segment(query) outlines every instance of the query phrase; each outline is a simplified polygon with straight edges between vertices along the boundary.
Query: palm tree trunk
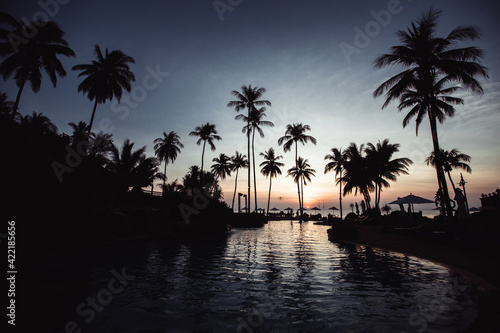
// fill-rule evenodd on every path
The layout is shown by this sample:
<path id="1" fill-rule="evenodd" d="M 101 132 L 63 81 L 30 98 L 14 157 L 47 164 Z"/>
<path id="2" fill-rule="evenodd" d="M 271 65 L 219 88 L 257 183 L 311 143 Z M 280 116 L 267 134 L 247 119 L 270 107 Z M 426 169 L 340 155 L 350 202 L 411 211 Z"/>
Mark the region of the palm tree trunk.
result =
<path id="1" fill-rule="evenodd" d="M 251 192 L 251 166 L 249 162 L 248 165 L 248 179 L 247 184 L 248 182 L 248 188 L 247 193 L 248 191 L 247 208 L 247 213 L 250 213 Z M 247 145 L 248 157 L 250 160 L 250 130 L 249 132 L 250 126 L 250 107 L 248 107 L 247 118 Z"/>
<path id="2" fill-rule="evenodd" d="M 12 119 L 14 119 L 16 114 L 18 110 L 18 106 L 20 101 L 20 99 L 25 83 L 25 81 L 24 80 L 19 88 L 16 98 L 15 103 L 13 109 Z"/>
<path id="3" fill-rule="evenodd" d="M 267 216 L 269 216 L 270 199 L 271 191 L 272 181 L 272 177 L 270 174 L 270 181 L 269 192 L 268 196 L 267 211 Z"/>
<path id="4" fill-rule="evenodd" d="M 201 174 L 200 172 L 201 177 L 200 178 L 204 177 L 203 176 L 203 172 L 204 160 L 204 154 L 205 150 L 206 140 L 204 140 L 204 142 L 202 152 L 201 170 Z"/>
<path id="5" fill-rule="evenodd" d="M 254 142 L 255 134 L 255 130 L 253 130 L 252 139 L 252 147 L 253 163 L 253 167 L 254 185 L 254 189 L 255 207 L 255 212 L 257 212 L 258 207 L 257 203 L 257 199 L 256 182 L 256 176 L 255 159 Z"/>
<path id="6" fill-rule="evenodd" d="M 302 206 L 300 188 L 300 179 L 297 183 L 298 195 L 299 202 L 299 206 L 300 214 L 303 215 L 303 211 Z M 297 141 L 295 141 L 295 146 L 296 150 L 295 157 L 295 165 L 298 170 L 298 152 Z"/>
<path id="7" fill-rule="evenodd" d="M 302 200 L 301 205 L 302 209 L 301 207 L 301 215 L 303 215 L 304 200 L 303 187 L 304 187 L 303 182 L 304 182 L 302 177 L 300 180 L 301 186 L 301 200 Z"/>
<path id="8" fill-rule="evenodd" d="M 90 122 L 89 127 L 88 133 L 91 133 L 91 131 L 95 115 L 96 111 L 96 108 L 98 103 L 97 98 L 96 99 L 93 110 Z"/>
<path id="9" fill-rule="evenodd" d="M 455 193 L 456 188 L 452 180 L 451 176 L 451 172 L 449 171 L 447 171 L 448 177 L 453 188 L 453 189 Z"/>
<path id="10" fill-rule="evenodd" d="M 237 189 L 237 181 L 239 170 L 239 168 L 235 170 L 238 172 L 236 173 L 235 182 L 235 187 L 232 201 L 232 205 L 231 208 L 234 213 L 234 207 L 235 197 Z"/>
<path id="11" fill-rule="evenodd" d="M 448 190 L 444 173 L 442 166 L 442 157 L 440 153 L 439 143 L 438 139 L 436 119 L 431 114 L 429 109 L 428 112 L 428 116 L 430 123 L 434 152 L 435 160 L 435 165 L 436 169 L 439 188 L 442 193 L 442 209 L 446 213 L 448 217 L 452 217 L 453 213 L 452 212 Z"/>
<path id="12" fill-rule="evenodd" d="M 340 205 L 340 215 L 342 221 L 343 218 L 342 202 L 342 182 L 340 182 L 340 193 L 339 197 Z"/>
<path id="13" fill-rule="evenodd" d="M 166 172 L 167 162 L 165 159 L 164 173 L 163 182 L 162 193 L 163 197 L 165 193 L 166 177 L 167 179 L 166 175 Z"/>

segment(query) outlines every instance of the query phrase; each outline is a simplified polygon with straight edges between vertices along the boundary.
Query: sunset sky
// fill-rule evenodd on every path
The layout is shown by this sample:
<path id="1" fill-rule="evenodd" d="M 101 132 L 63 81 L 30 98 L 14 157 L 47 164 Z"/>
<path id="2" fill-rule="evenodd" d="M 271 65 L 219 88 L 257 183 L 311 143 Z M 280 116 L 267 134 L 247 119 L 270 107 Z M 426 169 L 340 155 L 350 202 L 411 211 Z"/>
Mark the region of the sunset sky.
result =
<path id="1" fill-rule="evenodd" d="M 416 137 L 414 121 L 404 130 L 401 124 L 406 112 L 397 113 L 397 102 L 382 110 L 383 98 L 373 99 L 372 94 L 378 85 L 402 68 L 373 69 L 372 63 L 376 57 L 399 43 L 394 32 L 405 28 L 432 5 L 443 11 L 438 29 L 442 37 L 457 25 L 475 25 L 480 29 L 482 38 L 473 43 L 487 51 L 482 64 L 488 68 L 490 79 L 480 79 L 485 91 L 482 97 L 462 91 L 455 96 L 464 98 L 466 104 L 456 107 L 456 116 L 445 121 L 438 129 L 441 147 L 448 150 L 454 148 L 471 156 L 472 174 L 464 174 L 470 206 L 480 206 L 479 197 L 500 187 L 500 26 L 498 1 L 393 1 L 285 1 L 263 0 L 125 1 L 67 0 L 39 2 L 21 0 L 2 5 L 0 9 L 19 19 L 25 17 L 30 20 L 45 16 L 58 23 L 77 58 L 61 58 L 69 75 L 58 80 L 57 88 L 53 88 L 47 76 L 43 77 L 41 89 L 36 95 L 26 86 L 19 105 L 21 115 L 43 112 L 56 124 L 61 132 L 71 133 L 69 122 L 90 121 L 93 103 L 76 90 L 80 80 L 70 67 L 94 61 L 94 45 L 111 50 L 120 49 L 135 59 L 132 69 L 136 78 L 131 96 L 120 104 L 108 103 L 98 106 L 93 131 L 98 132 L 103 118 L 111 124 L 111 129 L 101 128 L 113 134 L 115 144 L 120 146 L 127 137 L 139 147 L 147 146 L 147 155 L 153 156 L 153 141 L 165 132 L 176 131 L 185 147 L 175 163 L 167 167 L 168 181 L 181 180 L 191 165 L 201 164 L 202 147 L 196 145 L 197 138 L 188 136 L 195 127 L 207 122 L 215 124 L 222 141 L 216 142 L 217 150 L 205 152 L 205 165 L 209 166 L 219 153 L 234 155 L 235 151 L 246 154 L 246 136 L 240 132 L 244 123 L 234 120 L 237 113 L 225 105 L 232 99 L 230 92 L 246 85 L 265 87 L 267 91 L 264 97 L 273 103 L 267 110 L 267 119 L 276 125 L 265 129 L 265 138 L 256 138 L 256 154 L 272 147 L 284 157 L 283 175 L 273 180 L 272 206 L 298 208 L 296 186 L 285 172 L 294 165 L 293 152 L 285 153 L 276 141 L 284 134 L 286 124 L 302 123 L 310 126 L 318 145 L 299 146 L 299 155 L 307 159 L 318 174 L 305 189 L 305 206 L 338 206 L 339 188 L 333 184 L 334 173 L 324 175 L 324 156 L 333 148 L 347 147 L 351 142 L 361 144 L 386 139 L 401 145 L 398 157 L 407 157 L 413 160 L 409 176 L 402 176 L 382 193 L 381 204 L 411 193 L 432 199 L 437 189 L 435 170 L 423 162 L 432 149 L 428 119 L 423 120 Z M 269 180 L 259 174 L 257 187 L 260 206 L 266 206 Z M 12 79 L 0 82 L 0 90 L 14 100 L 18 89 Z M 226 202 L 231 202 L 234 186 L 234 177 L 221 182 Z M 246 170 L 240 172 L 238 186 L 241 193 L 246 191 Z M 344 210 L 353 201 L 361 201 L 362 195 L 345 197 Z M 451 173 L 456 184 L 460 178 L 460 170 Z M 347 45 L 357 50 L 346 54 Z M 156 71 L 156 81 L 149 75 Z M 258 156 L 257 165 L 263 160 Z"/>

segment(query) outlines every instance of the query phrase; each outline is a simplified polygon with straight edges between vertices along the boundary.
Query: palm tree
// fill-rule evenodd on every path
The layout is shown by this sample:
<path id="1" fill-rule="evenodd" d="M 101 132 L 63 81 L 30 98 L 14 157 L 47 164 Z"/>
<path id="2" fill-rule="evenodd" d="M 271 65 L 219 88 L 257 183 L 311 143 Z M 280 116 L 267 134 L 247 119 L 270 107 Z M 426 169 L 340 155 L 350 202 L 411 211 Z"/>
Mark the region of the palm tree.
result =
<path id="1" fill-rule="evenodd" d="M 325 155 L 324 159 L 331 161 L 326 164 L 324 172 L 326 174 L 327 172 L 334 171 L 335 173 L 335 184 L 340 185 L 340 192 L 339 196 L 340 206 L 340 218 L 343 219 L 342 196 L 342 184 L 340 176 L 342 176 L 344 165 L 346 161 L 346 155 L 342 153 L 342 149 L 332 148 L 331 150 L 332 154 Z"/>
<path id="2" fill-rule="evenodd" d="M 41 113 L 33 112 L 33 115 L 27 115 L 22 118 L 20 123 L 22 127 L 28 134 L 37 136 L 42 135 L 52 135 L 57 134 L 58 130 L 57 126 L 53 124 L 51 120 L 46 116 Z"/>
<path id="3" fill-rule="evenodd" d="M 222 152 L 219 156 L 220 157 L 213 158 L 212 162 L 216 162 L 211 166 L 211 172 L 217 177 L 221 179 L 225 179 L 228 176 L 230 176 L 233 167 L 231 162 L 231 158 Z"/>
<path id="4" fill-rule="evenodd" d="M 257 198 L 256 179 L 255 156 L 254 144 L 255 138 L 255 133 L 258 132 L 261 138 L 264 138 L 264 132 L 260 126 L 266 126 L 273 127 L 275 124 L 270 121 L 261 120 L 265 115 L 266 108 L 263 107 L 259 109 L 253 108 L 250 114 L 250 119 L 246 116 L 242 114 L 237 115 L 235 118 L 237 120 L 242 120 L 248 124 L 242 128 L 242 133 L 252 132 L 252 162 L 253 166 L 254 186 L 255 210 L 257 212 Z"/>
<path id="5" fill-rule="evenodd" d="M 344 172 L 341 178 L 341 181 L 344 185 L 344 189 L 343 194 L 344 196 L 350 193 L 354 190 L 354 195 L 357 195 L 358 191 L 362 194 L 369 210 L 371 207 L 371 200 L 370 193 L 374 188 L 374 184 L 369 171 L 367 160 L 363 154 L 365 145 L 361 144 L 359 149 L 355 143 L 351 143 L 348 148 L 346 148 L 344 152 L 346 160 L 344 164 Z"/>
<path id="6" fill-rule="evenodd" d="M 227 105 L 227 107 L 232 107 L 237 112 L 247 109 L 247 127 L 250 128 L 251 111 L 259 106 L 271 106 L 271 102 L 267 100 L 261 100 L 262 96 L 266 91 L 266 89 L 262 87 L 252 87 L 251 85 L 245 86 L 244 84 L 241 88 L 241 92 L 234 90 L 230 93 L 237 99 L 233 101 L 230 101 Z M 247 212 L 250 212 L 250 208 L 251 174 L 250 166 L 248 169 L 248 203 Z M 247 154 L 250 160 L 250 131 L 247 131 L 247 140 L 248 152 Z"/>
<path id="7" fill-rule="evenodd" d="M 280 168 L 284 166 L 284 163 L 278 162 L 279 158 L 280 159 L 284 157 L 282 155 L 276 156 L 273 148 L 268 149 L 270 150 L 264 152 L 259 154 L 264 157 L 264 161 L 258 166 L 262 167 L 261 172 L 264 176 L 269 176 L 270 180 L 267 208 L 267 215 L 269 215 L 270 197 L 271 194 L 272 178 L 282 174 Z"/>
<path id="8" fill-rule="evenodd" d="M 0 13 L 0 22 L 9 26 L 12 30 L 0 29 L 0 56 L 5 58 L 0 65 L 0 73 L 6 81 L 14 72 L 14 78 L 19 89 L 16 98 L 12 111 L 14 117 L 18 109 L 20 98 L 24 87 L 26 83 L 30 83 L 32 91 L 36 93 L 40 90 L 42 78 L 42 68 L 49 77 L 54 87 L 57 85 L 57 77 L 65 77 L 67 74 L 58 56 L 74 57 L 75 53 L 64 38 L 64 33 L 56 23 L 52 21 L 44 22 L 42 21 L 30 22 L 30 27 L 37 27 L 38 32 L 28 39 L 24 38 L 18 43 L 13 42 L 9 36 L 23 36 L 23 31 L 28 28 L 23 21 L 18 21 L 8 14 L 4 13 Z"/>
<path id="9" fill-rule="evenodd" d="M 91 144 L 89 150 L 89 155 L 93 157 L 97 161 L 99 165 L 103 166 L 110 162 L 108 159 L 111 152 L 114 146 L 112 136 L 112 134 L 100 131 L 100 132 L 92 137 Z"/>
<path id="10" fill-rule="evenodd" d="M 453 181 L 451 177 L 451 172 L 453 169 L 460 168 L 464 170 L 469 173 L 471 173 L 471 169 L 469 165 L 464 162 L 470 162 L 471 158 L 469 155 L 461 153 L 458 149 L 454 148 L 451 151 L 440 149 L 441 158 L 443 163 L 443 168 L 445 172 L 447 172 L 449 180 L 454 190 L 456 189 Z M 435 166 L 436 159 L 433 151 L 428 158 L 427 157 L 425 161 L 427 165 Z"/>
<path id="11" fill-rule="evenodd" d="M 3 115 L 9 115 L 11 114 L 14 107 L 14 102 L 8 100 L 7 94 L 0 92 L 0 114 Z"/>
<path id="12" fill-rule="evenodd" d="M 248 160 L 246 159 L 246 155 L 242 155 L 242 154 L 236 151 L 235 155 L 231 157 L 232 167 L 232 171 L 236 171 L 235 182 L 235 187 L 233 196 L 231 209 L 234 210 L 234 205 L 235 197 L 237 189 L 237 182 L 239 170 L 240 168 L 244 168 L 248 167 Z"/>
<path id="13" fill-rule="evenodd" d="M 82 64 L 73 66 L 72 70 L 77 70 L 82 72 L 77 77 L 87 76 L 78 86 L 78 92 L 86 93 L 90 101 L 95 101 L 93 110 L 89 126 L 89 132 L 91 131 L 98 102 L 99 103 L 104 103 L 108 100 L 111 101 L 114 97 L 120 102 L 124 90 L 131 92 L 131 82 L 135 82 L 135 77 L 129 66 L 129 63 L 135 63 L 135 60 L 120 50 L 115 50 L 109 53 L 108 48 L 103 56 L 100 48 L 96 43 L 95 48 L 95 54 L 97 61 L 93 60 L 91 64 Z"/>
<path id="14" fill-rule="evenodd" d="M 301 194 L 299 191 L 299 205 L 301 212 L 301 216 L 303 213 L 303 185 L 307 185 L 307 181 L 311 182 L 311 176 L 315 176 L 315 170 L 311 169 L 307 159 L 305 159 L 298 157 L 295 168 L 293 167 L 287 171 L 287 176 L 292 176 L 294 180 L 297 184 L 301 184 Z"/>
<path id="15" fill-rule="evenodd" d="M 478 62 L 483 56 L 483 50 L 477 47 L 471 46 L 460 48 L 453 48 L 457 42 L 479 39 L 479 31 L 473 26 L 459 26 L 455 28 L 444 38 L 436 37 L 436 31 L 437 21 L 442 12 L 431 8 L 424 15 L 406 31 L 398 30 L 397 35 L 402 45 L 393 46 L 390 53 L 379 56 L 374 62 L 374 66 L 379 68 L 391 65 L 400 65 L 406 70 L 395 75 L 380 85 L 374 92 L 374 98 L 379 96 L 387 90 L 385 103 L 382 108 L 386 107 L 393 99 L 400 99 L 399 110 L 410 107 L 410 111 L 403 121 L 403 128 L 407 125 L 409 120 L 416 115 L 416 129 L 427 114 L 430 123 L 434 152 L 437 157 L 436 162 L 436 169 L 439 188 L 443 194 L 443 200 L 442 205 L 451 218 L 452 211 L 442 164 L 439 154 L 439 146 L 436 120 L 443 122 L 446 116 L 454 116 L 454 109 L 450 104 L 462 104 L 462 100 L 447 95 L 455 91 L 458 87 L 444 88 L 447 83 L 456 82 L 474 93 L 482 94 L 483 90 L 481 85 L 474 77 L 478 75 L 488 78 L 487 69 Z"/>
<path id="16" fill-rule="evenodd" d="M 369 172 L 375 185 L 375 207 L 379 209 L 380 199 L 380 195 L 383 187 L 390 187 L 388 181 L 396 181 L 398 176 L 401 174 L 408 174 L 408 166 L 413 163 L 409 158 L 403 158 L 391 159 L 393 154 L 399 151 L 399 144 L 390 144 L 388 139 L 386 139 L 381 142 L 380 141 L 375 145 L 368 143 L 365 150 L 368 167 Z"/>
<path id="17" fill-rule="evenodd" d="M 201 175 L 203 176 L 204 157 L 205 147 L 207 142 L 208 142 L 212 151 L 217 150 L 214 144 L 214 140 L 218 141 L 223 139 L 218 135 L 214 124 L 207 123 L 196 127 L 195 130 L 189 133 L 190 136 L 198 136 L 199 138 L 196 145 L 200 145 L 203 140 L 202 160 L 201 163 Z"/>
<path id="18" fill-rule="evenodd" d="M 163 161 L 165 162 L 163 176 L 163 195 L 165 192 L 166 170 L 167 166 L 171 161 L 173 164 L 176 159 L 178 154 L 180 154 L 181 150 L 184 146 L 180 141 L 180 136 L 174 131 L 168 132 L 170 133 L 163 132 L 163 138 L 158 138 L 154 140 L 154 148 L 155 154 L 161 162 Z"/>
<path id="19" fill-rule="evenodd" d="M 75 145 L 83 141 L 89 141 L 89 126 L 84 122 L 79 120 L 78 124 L 71 122 L 69 124 L 73 131 L 72 138 L 72 144 Z"/>
<path id="20" fill-rule="evenodd" d="M 286 127 L 285 135 L 278 139 L 278 145 L 283 145 L 284 152 L 290 151 L 293 144 L 295 144 L 295 158 L 296 168 L 298 168 L 298 150 L 297 143 L 300 142 L 304 145 L 309 141 L 316 145 L 317 140 L 311 136 L 305 134 L 305 132 L 311 130 L 309 125 L 303 125 L 302 123 L 298 123 L 293 125 L 289 124 Z M 302 202 L 300 198 L 300 187 L 298 182 L 297 186 L 299 198 L 299 204 Z M 302 215 L 303 208 L 300 204 L 299 206 Z"/>

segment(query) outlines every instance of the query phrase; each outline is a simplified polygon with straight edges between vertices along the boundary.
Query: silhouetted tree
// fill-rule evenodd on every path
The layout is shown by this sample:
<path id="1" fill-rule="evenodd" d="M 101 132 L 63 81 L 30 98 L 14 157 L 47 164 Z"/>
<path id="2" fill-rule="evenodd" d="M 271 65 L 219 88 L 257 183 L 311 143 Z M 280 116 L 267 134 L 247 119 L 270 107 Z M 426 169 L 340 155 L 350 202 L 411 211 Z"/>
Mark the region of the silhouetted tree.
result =
<path id="1" fill-rule="evenodd" d="M 93 110 L 89 126 L 89 132 L 91 131 L 97 106 L 100 103 L 104 103 L 108 100 L 111 101 L 114 97 L 120 102 L 124 90 L 131 92 L 131 82 L 135 82 L 135 77 L 129 66 L 129 63 L 135 63 L 135 60 L 120 50 L 115 50 L 109 53 L 108 48 L 103 56 L 100 48 L 96 43 L 95 48 L 95 55 L 98 60 L 93 60 L 91 64 L 82 64 L 73 66 L 72 70 L 81 71 L 78 77 L 87 76 L 78 86 L 78 92 L 82 92 L 86 94 L 90 101 L 95 101 Z"/>
<path id="2" fill-rule="evenodd" d="M 259 109 L 253 108 L 250 114 L 250 119 L 246 116 L 242 114 L 237 115 L 235 118 L 237 120 L 242 120 L 248 124 L 242 128 L 243 133 L 252 132 L 252 159 L 254 179 L 254 191 L 255 207 L 255 211 L 257 211 L 257 196 L 256 179 L 255 156 L 254 142 L 255 140 L 255 133 L 258 132 L 261 138 L 264 138 L 264 132 L 260 126 L 266 126 L 273 127 L 274 125 L 272 122 L 263 120 L 261 119 L 266 116 L 265 114 L 266 108 L 264 107 Z"/>
<path id="3" fill-rule="evenodd" d="M 408 174 L 408 166 L 413 163 L 409 158 L 403 158 L 391 159 L 393 154 L 399 151 L 399 144 L 390 144 L 388 139 L 386 139 L 381 142 L 380 141 L 375 145 L 368 143 L 365 150 L 368 167 L 368 171 L 370 174 L 375 185 L 375 207 L 379 209 L 380 199 L 380 195 L 383 187 L 390 187 L 389 181 L 396 181 L 398 176 L 401 174 Z"/>
<path id="4" fill-rule="evenodd" d="M 344 185 L 344 189 L 343 194 L 344 196 L 350 193 L 354 190 L 354 195 L 357 195 L 358 191 L 362 194 L 366 203 L 368 209 L 372 208 L 370 202 L 371 200 L 370 193 L 374 188 L 374 183 L 369 171 L 368 163 L 364 156 L 364 146 L 363 144 L 358 148 L 355 143 L 351 143 L 344 151 L 345 157 L 344 172 L 341 180 Z"/>
<path id="5" fill-rule="evenodd" d="M 467 89 L 480 95 L 484 92 L 481 85 L 474 77 L 478 75 L 487 78 L 487 69 L 478 62 L 483 56 L 483 50 L 477 47 L 471 46 L 460 48 L 453 48 L 457 42 L 479 39 L 479 34 L 476 28 L 471 26 L 459 26 L 455 28 L 444 38 L 436 36 L 437 21 L 442 12 L 432 8 L 425 12 L 417 22 L 412 24 L 408 31 L 398 30 L 397 35 L 402 45 L 392 46 L 391 53 L 378 56 L 373 65 L 378 68 L 393 65 L 400 65 L 406 70 L 395 75 L 380 85 L 374 92 L 374 97 L 378 97 L 386 91 L 386 99 L 382 108 L 386 107 L 393 99 L 400 99 L 399 109 L 412 108 L 402 123 L 404 128 L 415 115 L 417 129 L 423 119 L 427 114 L 430 122 L 431 132 L 436 160 L 436 169 L 439 188 L 442 192 L 442 205 L 449 217 L 453 215 L 443 169 L 443 165 L 439 155 L 439 146 L 437 130 L 437 121 L 442 123 L 446 117 L 454 116 L 454 107 L 450 104 L 463 104 L 462 99 L 447 96 L 460 87 L 454 87 L 446 88 L 445 85 L 451 82 L 457 82 Z"/>
<path id="6" fill-rule="evenodd" d="M 340 192 L 339 196 L 340 206 L 340 218 L 343 219 L 342 196 L 342 185 L 341 178 L 343 171 L 344 165 L 346 161 L 346 155 L 342 153 L 342 149 L 332 148 L 331 150 L 332 154 L 325 155 L 324 159 L 330 161 L 325 166 L 324 174 L 328 173 L 326 172 L 335 171 L 335 184 L 340 185 Z"/>
<path id="7" fill-rule="evenodd" d="M 454 147 L 451 151 L 440 149 L 441 159 L 443 163 L 443 168 L 445 172 L 447 172 L 450 182 L 455 192 L 455 186 L 453 181 L 451 177 L 451 172 L 453 169 L 460 168 L 464 170 L 469 173 L 471 173 L 471 169 L 469 165 L 464 162 L 470 162 L 470 156 L 466 154 L 460 153 L 461 152 Z M 436 159 L 433 151 L 430 156 L 426 158 L 425 162 L 429 165 L 436 166 Z"/>
<path id="8" fill-rule="evenodd" d="M 231 158 L 224 153 L 220 153 L 219 157 L 213 158 L 212 162 L 216 162 L 211 166 L 211 170 L 213 174 L 217 177 L 221 179 L 225 179 L 228 175 L 230 177 L 233 166 L 232 167 Z"/>
<path id="9" fill-rule="evenodd" d="M 262 167 L 261 173 L 267 177 L 269 176 L 270 181 L 268 198 L 267 209 L 267 215 L 269 215 L 270 198 L 271 194 L 272 178 L 282 174 L 280 167 L 284 167 L 284 163 L 279 162 L 278 160 L 284 157 L 281 155 L 276 156 L 273 148 L 269 148 L 269 150 L 259 154 L 264 157 L 264 161 L 258 166 Z"/>
<path id="10" fill-rule="evenodd" d="M 299 193 L 299 205 L 301 212 L 301 216 L 303 213 L 303 185 L 307 185 L 307 181 L 311 182 L 311 176 L 315 176 L 315 170 L 311 169 L 307 159 L 305 159 L 298 157 L 296 164 L 296 166 L 292 168 L 287 171 L 287 176 L 292 176 L 294 180 L 297 184 L 301 183 L 301 193 Z"/>
<path id="11" fill-rule="evenodd" d="M 230 93 L 237 99 L 233 101 L 230 101 L 227 105 L 227 107 L 232 107 L 237 112 L 247 109 L 247 127 L 250 128 L 250 124 L 251 114 L 252 110 L 260 106 L 271 106 L 271 102 L 267 100 L 261 100 L 262 96 L 266 91 L 266 89 L 262 87 L 252 87 L 251 85 L 247 86 L 243 85 L 241 88 L 241 92 L 234 90 Z M 248 203 L 247 212 L 251 213 L 250 212 L 251 193 L 251 169 L 249 165 L 248 170 Z M 250 131 L 247 131 L 247 136 L 248 156 L 250 160 Z"/>
<path id="12" fill-rule="evenodd" d="M 156 155 L 160 161 L 164 161 L 163 184 L 162 188 L 164 194 L 165 183 L 167 178 L 166 173 L 166 168 L 170 161 L 173 163 L 176 159 L 178 154 L 180 154 L 181 150 L 184 146 L 180 141 L 179 135 L 176 132 L 172 131 L 168 133 L 163 132 L 163 138 L 158 138 L 154 140 L 154 150 Z"/>
<path id="13" fill-rule="evenodd" d="M 237 182 L 239 170 L 240 168 L 244 168 L 248 167 L 248 160 L 246 159 L 246 155 L 242 155 L 242 154 L 236 151 L 235 156 L 234 154 L 231 158 L 232 167 L 232 171 L 236 171 L 235 182 L 235 187 L 233 195 L 231 210 L 234 210 L 234 205 L 235 197 L 237 189 Z"/>
<path id="14" fill-rule="evenodd" d="M 196 142 L 199 146 L 203 140 L 202 158 L 201 165 L 201 174 L 203 177 L 204 156 L 205 148 L 207 141 L 212 151 L 217 150 L 214 144 L 214 140 L 218 141 L 223 139 L 217 135 L 217 131 L 214 124 L 208 123 L 196 127 L 195 130 L 189 133 L 190 136 L 195 136 L 199 137 L 198 141 Z"/>
<path id="15" fill-rule="evenodd" d="M 64 33 L 56 23 L 52 21 L 45 22 L 43 21 L 29 22 L 29 27 L 22 21 L 18 21 L 8 14 L 4 13 L 0 13 L 0 22 L 6 25 L 11 29 L 0 29 L 0 56 L 5 58 L 0 65 L 0 73 L 5 81 L 13 74 L 18 88 L 19 88 L 13 108 L 13 118 L 18 110 L 20 98 L 24 87 L 26 83 L 30 84 L 33 92 L 37 93 L 40 90 L 42 78 L 42 69 L 48 75 L 54 87 L 57 85 L 57 77 L 64 77 L 66 72 L 58 56 L 74 57 L 75 53 L 64 38 Z M 32 31 L 34 26 L 38 30 L 31 38 L 24 38 L 23 30 L 28 29 Z M 17 36 L 16 40 L 12 39 L 12 36 Z"/>
<path id="16" fill-rule="evenodd" d="M 278 139 L 278 145 L 283 145 L 284 152 L 287 152 L 291 150 L 292 145 L 295 145 L 295 160 L 296 168 L 298 168 L 298 150 L 297 143 L 300 142 L 304 145 L 309 141 L 316 145 L 316 141 L 317 142 L 315 138 L 309 135 L 306 135 L 305 132 L 311 130 L 309 125 L 304 125 L 301 123 L 297 123 L 292 125 L 288 124 L 286 127 L 285 135 Z M 297 184 L 298 193 L 299 199 L 299 204 L 303 201 L 300 196 L 300 186 L 298 182 Z M 303 210 L 302 205 L 299 206 L 302 216 Z"/>
<path id="17" fill-rule="evenodd" d="M 89 154 L 100 166 L 106 166 L 109 162 L 110 155 L 114 145 L 112 137 L 112 134 L 108 133 L 103 133 L 101 130 L 99 133 L 93 136 L 90 143 Z"/>

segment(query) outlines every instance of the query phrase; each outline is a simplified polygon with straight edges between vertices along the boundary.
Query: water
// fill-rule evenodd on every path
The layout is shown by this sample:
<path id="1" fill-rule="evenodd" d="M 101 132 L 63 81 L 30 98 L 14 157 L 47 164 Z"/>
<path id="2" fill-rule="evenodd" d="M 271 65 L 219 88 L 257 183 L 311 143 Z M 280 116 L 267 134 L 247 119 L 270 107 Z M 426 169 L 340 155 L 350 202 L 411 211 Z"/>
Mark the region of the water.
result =
<path id="1" fill-rule="evenodd" d="M 36 315 L 32 317 L 44 331 L 63 332 L 66 325 L 71 322 L 84 332 L 377 332 L 456 332 L 466 327 L 477 315 L 477 306 L 471 292 L 442 266 L 432 262 L 405 255 L 359 246 L 341 246 L 327 240 L 326 226 L 286 221 L 274 221 L 259 229 L 240 229 L 221 239 L 209 241 L 160 242 L 156 241 L 114 246 L 52 258 L 24 270 L 33 278 L 27 280 L 34 291 L 30 296 L 30 303 Z M 111 270 L 118 274 L 125 273 L 125 285 L 120 285 Z M 98 301 L 94 308 L 90 305 L 93 297 Z"/>

